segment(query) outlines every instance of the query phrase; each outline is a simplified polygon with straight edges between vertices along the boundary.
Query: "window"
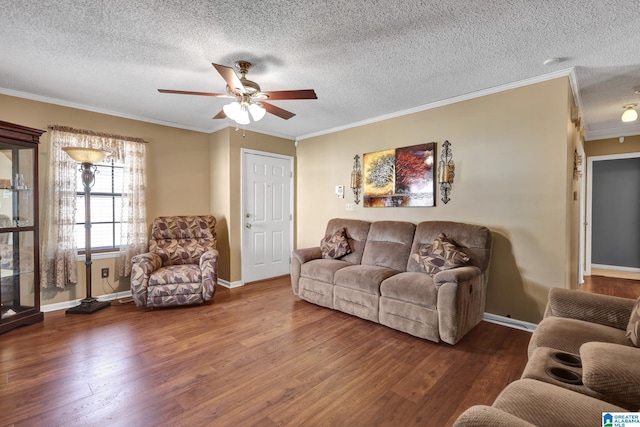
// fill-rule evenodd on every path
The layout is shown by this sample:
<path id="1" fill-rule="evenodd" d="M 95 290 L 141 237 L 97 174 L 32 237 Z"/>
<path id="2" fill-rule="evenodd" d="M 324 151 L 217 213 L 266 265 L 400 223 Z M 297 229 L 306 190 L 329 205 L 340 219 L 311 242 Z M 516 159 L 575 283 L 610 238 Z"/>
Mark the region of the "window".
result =
<path id="1" fill-rule="evenodd" d="M 91 241 L 92 251 L 103 252 L 118 250 L 120 245 L 120 237 L 123 176 L 123 167 L 116 164 L 111 160 L 96 165 L 95 180 L 90 194 L 91 220 Z M 82 181 L 78 175 L 75 222 L 75 237 L 78 250 L 83 253 L 86 247 L 85 236 L 85 202 L 84 187 Z"/>
<path id="2" fill-rule="evenodd" d="M 43 234 L 41 246 L 41 286 L 47 288 L 64 288 L 78 282 L 76 260 L 79 248 L 84 252 L 85 240 L 84 189 L 81 182 L 78 164 L 64 151 L 63 147 L 80 147 L 97 148 L 111 153 L 106 162 L 98 165 L 91 194 L 92 248 L 101 251 L 117 251 L 115 258 L 115 274 L 121 278 L 131 274 L 131 257 L 147 250 L 147 238 L 145 191 L 146 186 L 145 167 L 145 141 L 139 138 L 119 136 L 60 126 L 50 126 L 51 131 L 49 155 L 49 164 L 45 188 L 43 216 Z"/>

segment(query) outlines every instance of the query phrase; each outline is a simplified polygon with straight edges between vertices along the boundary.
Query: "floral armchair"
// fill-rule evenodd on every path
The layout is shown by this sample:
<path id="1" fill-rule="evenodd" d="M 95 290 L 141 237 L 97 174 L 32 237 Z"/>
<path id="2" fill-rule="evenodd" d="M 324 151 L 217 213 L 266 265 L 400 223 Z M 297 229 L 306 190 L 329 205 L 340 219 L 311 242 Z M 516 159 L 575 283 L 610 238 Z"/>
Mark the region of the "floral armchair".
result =
<path id="1" fill-rule="evenodd" d="M 181 305 L 199 304 L 212 298 L 217 284 L 217 269 L 218 253 L 216 246 L 215 217 L 208 215 L 202 216 L 179 216 L 159 217 L 153 221 L 149 246 L 149 252 L 132 257 L 131 289 L 133 299 L 138 307 L 159 307 Z"/>

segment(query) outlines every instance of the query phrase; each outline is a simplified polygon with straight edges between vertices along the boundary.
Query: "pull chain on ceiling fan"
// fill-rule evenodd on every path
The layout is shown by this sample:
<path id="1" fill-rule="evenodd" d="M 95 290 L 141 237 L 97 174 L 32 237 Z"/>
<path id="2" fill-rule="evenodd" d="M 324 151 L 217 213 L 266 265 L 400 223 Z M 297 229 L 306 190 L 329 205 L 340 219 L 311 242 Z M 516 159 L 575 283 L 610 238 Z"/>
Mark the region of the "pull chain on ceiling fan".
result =
<path id="1" fill-rule="evenodd" d="M 212 63 L 213 66 L 223 78 L 227 84 L 226 88 L 227 94 L 217 93 L 199 92 L 163 89 L 157 89 L 162 93 L 181 94 L 227 98 L 236 98 L 233 102 L 224 106 L 222 110 L 212 118 L 217 119 L 223 119 L 227 117 L 233 120 L 238 124 L 245 125 L 250 123 L 250 117 L 255 121 L 261 120 L 267 112 L 287 120 L 296 115 L 295 114 L 265 101 L 284 100 L 318 99 L 313 89 L 263 92 L 257 83 L 247 79 L 246 75 L 252 66 L 250 62 L 241 60 L 234 63 L 241 76 L 240 79 L 231 67 Z"/>

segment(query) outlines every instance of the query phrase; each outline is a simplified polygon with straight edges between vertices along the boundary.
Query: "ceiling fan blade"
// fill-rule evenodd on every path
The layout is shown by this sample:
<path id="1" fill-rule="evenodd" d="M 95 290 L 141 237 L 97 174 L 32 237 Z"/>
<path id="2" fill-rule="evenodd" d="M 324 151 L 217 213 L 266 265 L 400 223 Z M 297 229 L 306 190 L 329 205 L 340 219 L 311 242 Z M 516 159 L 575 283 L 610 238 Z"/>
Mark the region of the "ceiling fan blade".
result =
<path id="1" fill-rule="evenodd" d="M 225 119 L 227 117 L 225 113 L 224 114 L 224 110 L 220 110 L 220 112 L 216 114 L 213 118 L 214 119 Z"/>
<path id="2" fill-rule="evenodd" d="M 270 104 L 266 102 L 261 102 L 266 111 L 270 113 L 286 120 L 287 120 L 295 116 L 295 114 L 274 105 Z"/>
<path id="3" fill-rule="evenodd" d="M 206 96 L 216 97 L 233 98 L 233 97 L 227 94 L 203 92 L 183 91 L 179 90 L 159 89 L 158 88 L 158 92 L 164 93 L 177 94 L 193 95 Z"/>
<path id="4" fill-rule="evenodd" d="M 313 89 L 308 89 L 304 90 L 294 90 L 278 91 L 262 92 L 267 95 L 269 100 L 284 100 L 307 99 L 317 99 L 317 95 Z"/>
<path id="5" fill-rule="evenodd" d="M 230 67 L 213 63 L 212 64 L 215 69 L 216 69 L 226 82 L 232 92 L 240 91 L 244 92 L 244 87 L 240 80 L 237 76 L 234 70 Z"/>

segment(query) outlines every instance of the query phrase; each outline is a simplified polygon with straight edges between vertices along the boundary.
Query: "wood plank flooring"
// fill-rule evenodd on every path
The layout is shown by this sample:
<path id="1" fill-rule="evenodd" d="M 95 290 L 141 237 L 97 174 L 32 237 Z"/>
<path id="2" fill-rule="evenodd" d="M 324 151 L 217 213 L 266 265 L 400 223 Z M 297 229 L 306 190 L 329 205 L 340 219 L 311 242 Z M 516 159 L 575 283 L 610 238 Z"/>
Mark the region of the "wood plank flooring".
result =
<path id="1" fill-rule="evenodd" d="M 0 334 L 0 426 L 395 426 L 449 426 L 469 405 L 490 404 L 507 384 L 519 378 L 525 366 L 530 333 L 483 322 L 455 346 L 433 343 L 364 320 L 298 300 L 291 292 L 289 276 L 230 289 L 218 287 L 213 301 L 202 306 L 149 310 L 115 302 L 108 308 L 91 315 L 65 315 L 64 311 L 46 313 L 44 322 Z"/>
<path id="2" fill-rule="evenodd" d="M 640 297 L 640 280 L 610 276 L 594 275 L 589 276 L 585 276 L 585 282 L 580 286 L 580 290 L 587 292 L 603 294 L 635 299 Z"/>

